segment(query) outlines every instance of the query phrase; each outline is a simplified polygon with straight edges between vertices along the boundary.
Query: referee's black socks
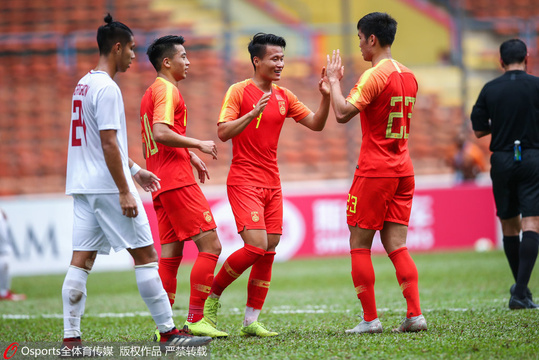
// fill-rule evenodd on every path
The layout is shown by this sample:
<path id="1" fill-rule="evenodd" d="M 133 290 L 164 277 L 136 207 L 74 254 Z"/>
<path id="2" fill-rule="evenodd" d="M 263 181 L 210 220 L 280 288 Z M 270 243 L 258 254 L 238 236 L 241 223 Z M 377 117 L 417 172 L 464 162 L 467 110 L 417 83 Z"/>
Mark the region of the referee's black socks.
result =
<path id="1" fill-rule="evenodd" d="M 514 291 L 514 295 L 520 298 L 526 297 L 526 289 L 537 258 L 539 246 L 539 233 L 532 231 L 524 231 L 522 235 L 522 239 L 519 250 L 520 257 L 518 271 L 517 282 Z"/>
<path id="2" fill-rule="evenodd" d="M 504 251 L 508 260 L 515 282 L 517 281 L 519 266 L 519 260 L 520 256 L 519 252 L 520 244 L 520 235 L 514 236 L 503 236 L 503 245 Z"/>

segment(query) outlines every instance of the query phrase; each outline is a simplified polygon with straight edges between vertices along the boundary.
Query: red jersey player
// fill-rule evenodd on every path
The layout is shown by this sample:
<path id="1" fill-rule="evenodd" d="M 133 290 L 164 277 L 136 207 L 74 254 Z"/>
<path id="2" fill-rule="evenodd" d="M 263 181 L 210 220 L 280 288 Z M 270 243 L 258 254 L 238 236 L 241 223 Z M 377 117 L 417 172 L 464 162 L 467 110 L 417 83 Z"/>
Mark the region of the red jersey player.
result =
<path id="1" fill-rule="evenodd" d="M 193 239 L 198 249 L 199 253 L 191 272 L 191 289 L 188 315 L 186 325 L 193 334 L 215 337 L 224 337 L 229 334 L 218 330 L 208 324 L 203 317 L 204 302 L 209 294 L 217 261 L 221 250 L 221 246 L 216 231 L 216 225 L 207 201 L 196 182 L 191 165 L 198 171 L 199 178 L 202 184 L 209 175 L 204 162 L 187 148 L 196 148 L 217 158 L 217 149 L 213 141 L 202 141 L 186 136 L 187 116 L 187 109 L 177 86 L 180 81 L 186 78 L 189 63 L 183 43 L 183 37 L 170 35 L 155 40 L 148 48 L 147 54 L 157 73 L 157 78 L 144 94 L 141 104 L 141 122 L 144 153 L 147 167 L 161 179 L 161 189 L 153 193 L 153 203 L 157 216 L 162 250 L 159 262 L 159 273 L 171 304 L 174 303 L 177 284 L 177 274 L 183 253 L 184 241 Z"/>
<path id="2" fill-rule="evenodd" d="M 412 72 L 391 57 L 391 48 L 398 24 L 389 14 L 375 12 L 367 15 L 360 19 L 357 26 L 361 52 L 365 61 L 371 61 L 373 67 L 364 72 L 345 100 L 340 85 L 344 70 L 338 50 L 328 57 L 327 74 L 330 83 L 331 101 L 338 123 L 346 123 L 361 111 L 362 144 L 354 179 L 348 196 L 347 211 L 347 221 L 350 231 L 353 282 L 363 308 L 364 318 L 355 328 L 345 331 L 349 333 L 372 333 L 383 332 L 377 313 L 374 290 L 375 277 L 371 259 L 371 248 L 375 231 L 380 230 L 382 243 L 395 267 L 397 279 L 407 302 L 407 316 L 395 331 L 402 332 L 427 330 L 427 324 L 421 312 L 418 289 L 418 275 L 416 267 L 406 248 L 406 238 L 415 184 L 413 168 L 407 145 L 411 117 L 417 91 L 417 82 Z"/>
<path id="3" fill-rule="evenodd" d="M 319 88 L 322 98 L 318 111 L 313 113 L 290 91 L 273 84 L 280 79 L 284 64 L 284 50 L 286 43 L 283 38 L 272 34 L 257 33 L 253 38 L 248 47 L 254 69 L 254 77 L 232 85 L 226 94 L 219 118 L 218 129 L 219 138 L 224 142 L 232 138 L 233 150 L 233 158 L 227 182 L 228 197 L 235 217 L 237 229 L 245 243 L 244 247 L 230 255 L 213 281 L 212 292 L 206 302 L 205 317 L 215 325 L 217 318 L 217 311 L 220 305 L 218 300 L 224 289 L 244 272 L 247 268 L 252 267 L 248 284 L 247 305 L 241 335 L 246 336 L 276 336 L 276 332 L 269 331 L 257 320 L 269 289 L 275 250 L 282 233 L 283 202 L 276 155 L 278 140 L 285 118 L 289 117 L 312 130 L 320 131 L 324 128 L 330 107 L 329 89 L 323 68 Z"/>

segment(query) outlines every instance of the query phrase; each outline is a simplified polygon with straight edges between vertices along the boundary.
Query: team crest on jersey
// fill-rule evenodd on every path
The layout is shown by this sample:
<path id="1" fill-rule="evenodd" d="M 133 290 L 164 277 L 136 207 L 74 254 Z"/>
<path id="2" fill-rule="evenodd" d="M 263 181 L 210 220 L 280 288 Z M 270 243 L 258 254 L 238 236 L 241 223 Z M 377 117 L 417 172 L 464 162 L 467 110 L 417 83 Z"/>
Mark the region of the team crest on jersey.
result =
<path id="1" fill-rule="evenodd" d="M 252 221 L 256 223 L 260 220 L 260 219 L 259 215 L 257 211 L 252 211 L 254 212 L 251 212 Z"/>
<path id="2" fill-rule="evenodd" d="M 212 221 L 212 217 L 210 211 L 207 211 L 203 213 L 203 215 L 206 221 L 209 223 Z"/>
<path id="3" fill-rule="evenodd" d="M 285 115 L 286 111 L 285 105 L 285 101 L 278 101 L 279 110 L 281 115 Z"/>

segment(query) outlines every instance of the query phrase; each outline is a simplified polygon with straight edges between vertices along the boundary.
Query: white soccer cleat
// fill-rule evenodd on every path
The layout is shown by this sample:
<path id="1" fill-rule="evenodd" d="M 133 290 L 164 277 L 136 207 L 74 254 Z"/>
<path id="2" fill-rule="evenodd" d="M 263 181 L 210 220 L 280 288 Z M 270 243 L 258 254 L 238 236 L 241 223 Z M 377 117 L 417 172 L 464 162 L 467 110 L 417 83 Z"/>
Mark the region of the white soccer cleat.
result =
<path id="1" fill-rule="evenodd" d="M 413 332 L 426 331 L 427 329 L 427 323 L 423 315 L 419 315 L 411 318 L 405 318 L 402 322 L 399 327 L 392 330 L 394 332 L 400 333 L 403 332 Z"/>
<path id="2" fill-rule="evenodd" d="M 381 333 L 383 332 L 383 328 L 381 323 L 378 318 L 375 319 L 369 322 L 362 320 L 357 326 L 352 329 L 345 330 L 345 333 L 351 334 L 354 333 L 360 334 L 365 333 Z"/>

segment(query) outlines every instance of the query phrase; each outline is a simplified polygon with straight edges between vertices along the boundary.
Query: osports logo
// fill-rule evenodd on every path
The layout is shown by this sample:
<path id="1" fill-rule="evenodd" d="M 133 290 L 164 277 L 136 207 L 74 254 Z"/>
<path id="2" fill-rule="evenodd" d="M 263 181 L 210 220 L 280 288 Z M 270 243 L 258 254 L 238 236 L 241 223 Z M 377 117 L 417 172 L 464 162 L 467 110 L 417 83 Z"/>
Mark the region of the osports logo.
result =
<path id="1" fill-rule="evenodd" d="M 11 359 L 16 353 L 18 349 L 18 345 L 20 345 L 16 342 L 14 342 L 8 346 L 4 352 L 3 357 L 5 359 Z M 11 351 L 11 355 L 10 353 Z"/>

